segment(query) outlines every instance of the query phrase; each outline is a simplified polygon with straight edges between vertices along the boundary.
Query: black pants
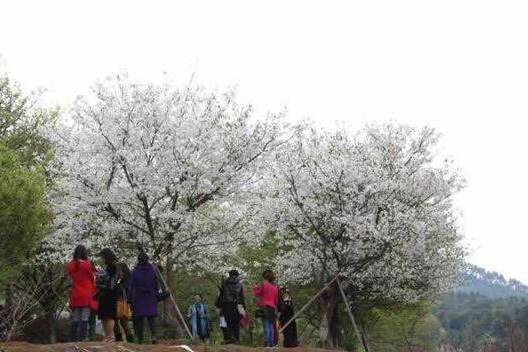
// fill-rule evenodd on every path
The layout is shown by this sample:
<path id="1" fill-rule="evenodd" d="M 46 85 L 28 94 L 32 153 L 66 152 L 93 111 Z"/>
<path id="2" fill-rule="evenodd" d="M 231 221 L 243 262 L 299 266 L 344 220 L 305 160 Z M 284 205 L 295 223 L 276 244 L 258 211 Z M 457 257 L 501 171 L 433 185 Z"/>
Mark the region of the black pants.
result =
<path id="1" fill-rule="evenodd" d="M 88 331 L 89 323 L 85 321 L 79 322 L 73 322 L 73 320 L 70 324 L 70 328 L 69 339 L 71 342 L 84 341 L 86 340 Z"/>
<path id="2" fill-rule="evenodd" d="M 226 332 L 226 343 L 230 343 L 235 344 L 239 342 L 240 334 L 240 318 L 241 320 L 240 314 L 238 310 L 238 305 L 235 303 L 226 303 L 223 308 L 224 317 L 225 317 L 227 325 Z"/>
<path id="3" fill-rule="evenodd" d="M 126 339 L 128 343 L 133 343 L 133 336 L 129 326 L 129 320 L 126 318 L 123 318 L 115 320 L 114 330 L 114 334 L 116 339 L 116 341 L 123 341 L 123 333 L 121 332 L 124 332 Z"/>
<path id="4" fill-rule="evenodd" d="M 286 348 L 294 348 L 299 346 L 296 321 L 295 320 L 285 328 L 283 332 L 284 337 L 283 346 Z M 282 313 L 279 320 L 282 326 L 286 325 L 294 315 L 293 310 Z"/>
<path id="5" fill-rule="evenodd" d="M 148 322 L 149 327 L 151 334 L 153 344 L 154 343 L 156 343 L 155 317 L 150 316 L 148 317 L 135 317 L 133 320 L 134 330 L 138 340 L 138 343 L 143 343 L 144 339 L 144 326 L 145 318 Z"/>
<path id="6" fill-rule="evenodd" d="M 222 330 L 223 340 L 226 341 L 228 340 L 228 334 L 227 329 L 226 327 L 222 327 L 221 330 Z"/>

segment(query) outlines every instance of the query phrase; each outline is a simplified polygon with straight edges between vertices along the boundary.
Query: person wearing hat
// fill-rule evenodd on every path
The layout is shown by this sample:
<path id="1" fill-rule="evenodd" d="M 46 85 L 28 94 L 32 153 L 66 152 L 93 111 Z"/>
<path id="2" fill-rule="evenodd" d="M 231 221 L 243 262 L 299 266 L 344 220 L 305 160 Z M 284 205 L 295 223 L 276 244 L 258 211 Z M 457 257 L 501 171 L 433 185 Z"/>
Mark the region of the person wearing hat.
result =
<path id="1" fill-rule="evenodd" d="M 245 300 L 243 291 L 243 287 L 239 279 L 239 274 L 237 270 L 231 270 L 229 273 L 229 277 L 223 282 L 218 300 L 218 304 L 226 321 L 225 342 L 227 344 L 236 344 L 239 342 L 240 334 L 240 323 L 241 319 L 245 314 Z"/>
<path id="2" fill-rule="evenodd" d="M 156 267 L 149 262 L 149 258 L 147 254 L 143 252 L 138 255 L 138 265 L 132 270 L 131 289 L 131 299 L 133 322 L 135 332 L 139 344 L 143 343 L 144 337 L 144 326 L 145 320 L 147 320 L 151 334 L 152 343 L 155 344 L 157 342 L 155 325 L 155 319 L 158 314 L 158 302 L 157 295 L 159 287 L 157 271 Z"/>

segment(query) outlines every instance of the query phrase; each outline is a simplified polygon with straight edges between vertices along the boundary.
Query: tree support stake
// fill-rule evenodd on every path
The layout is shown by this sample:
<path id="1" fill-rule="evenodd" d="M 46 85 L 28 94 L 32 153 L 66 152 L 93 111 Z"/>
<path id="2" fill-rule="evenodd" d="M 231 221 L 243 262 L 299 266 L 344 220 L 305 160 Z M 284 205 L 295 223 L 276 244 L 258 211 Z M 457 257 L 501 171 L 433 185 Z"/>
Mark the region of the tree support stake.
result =
<path id="1" fill-rule="evenodd" d="M 342 286 L 341 282 L 339 278 L 337 278 L 337 282 L 339 290 L 341 294 L 347 310 L 347 312 L 349 316 L 359 342 L 360 340 L 364 351 L 365 352 L 370 352 L 367 342 L 363 335 L 361 334 L 360 333 L 358 328 L 354 317 L 349 303 Z"/>

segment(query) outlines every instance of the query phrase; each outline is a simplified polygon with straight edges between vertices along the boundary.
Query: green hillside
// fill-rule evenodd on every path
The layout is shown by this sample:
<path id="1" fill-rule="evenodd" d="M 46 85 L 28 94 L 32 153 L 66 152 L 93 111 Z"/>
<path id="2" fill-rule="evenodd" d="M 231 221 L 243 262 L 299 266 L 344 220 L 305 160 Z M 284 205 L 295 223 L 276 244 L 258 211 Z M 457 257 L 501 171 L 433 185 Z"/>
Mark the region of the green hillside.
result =
<path id="1" fill-rule="evenodd" d="M 464 285 L 455 291 L 458 293 L 476 293 L 491 298 L 497 298 L 520 297 L 528 298 L 528 287 L 519 281 L 514 279 L 507 280 L 502 274 L 495 272 L 491 272 L 477 266 L 471 265 L 463 272 L 464 280 Z"/>

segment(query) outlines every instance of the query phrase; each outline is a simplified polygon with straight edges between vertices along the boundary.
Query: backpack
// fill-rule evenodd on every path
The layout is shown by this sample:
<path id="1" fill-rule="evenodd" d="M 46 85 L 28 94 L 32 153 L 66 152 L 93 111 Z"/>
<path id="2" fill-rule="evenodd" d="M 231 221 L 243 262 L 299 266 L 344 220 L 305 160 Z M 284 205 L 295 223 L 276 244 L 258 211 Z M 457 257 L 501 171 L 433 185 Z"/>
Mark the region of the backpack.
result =
<path id="1" fill-rule="evenodd" d="M 238 281 L 236 282 L 229 282 L 227 279 L 223 286 L 222 292 L 223 300 L 222 298 L 223 303 L 240 303 L 239 300 L 241 290 L 242 286 L 241 285 Z"/>

